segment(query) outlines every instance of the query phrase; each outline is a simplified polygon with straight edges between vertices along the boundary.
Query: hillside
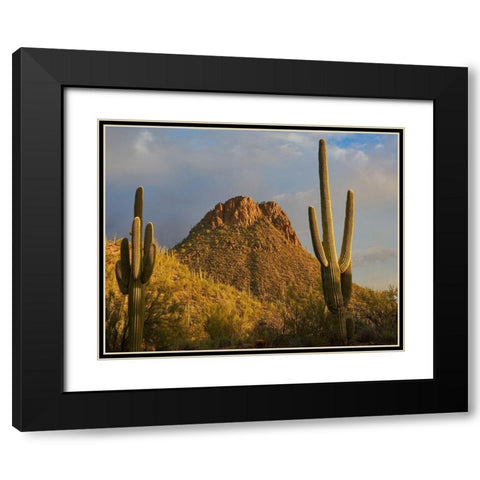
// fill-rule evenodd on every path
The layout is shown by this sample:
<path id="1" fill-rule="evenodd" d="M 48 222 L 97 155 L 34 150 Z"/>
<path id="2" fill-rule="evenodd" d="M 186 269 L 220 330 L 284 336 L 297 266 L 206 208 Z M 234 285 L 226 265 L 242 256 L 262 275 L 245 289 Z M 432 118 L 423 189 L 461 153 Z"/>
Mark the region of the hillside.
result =
<path id="1" fill-rule="evenodd" d="M 219 281 L 233 286 L 240 290 L 250 292 L 258 298 L 271 301 L 284 300 L 288 288 L 294 286 L 298 292 L 305 293 L 313 289 L 321 292 L 320 264 L 302 247 L 288 217 L 276 202 L 255 203 L 251 198 L 239 196 L 218 204 L 191 230 L 188 236 L 173 249 L 180 261 L 194 271 L 207 273 L 211 277 Z"/>
<path id="2" fill-rule="evenodd" d="M 145 350 L 177 350 L 227 348 L 250 348 L 265 342 L 261 329 L 281 330 L 281 312 L 269 302 L 261 302 L 246 292 L 242 292 L 231 286 L 222 284 L 191 271 L 177 259 L 173 253 L 161 250 L 157 256 L 154 271 L 145 291 Z M 126 347 L 127 331 L 127 297 L 120 293 L 115 277 L 114 266 L 120 255 L 120 242 L 107 241 L 105 247 L 105 306 L 107 351 L 124 351 Z"/>

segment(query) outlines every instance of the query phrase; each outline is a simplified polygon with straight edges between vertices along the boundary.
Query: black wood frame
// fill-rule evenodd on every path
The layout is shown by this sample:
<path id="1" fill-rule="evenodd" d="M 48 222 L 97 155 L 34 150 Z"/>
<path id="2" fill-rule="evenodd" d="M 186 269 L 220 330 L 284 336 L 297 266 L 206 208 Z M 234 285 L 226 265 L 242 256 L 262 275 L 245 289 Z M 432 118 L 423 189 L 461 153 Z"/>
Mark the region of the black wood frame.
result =
<path id="1" fill-rule="evenodd" d="M 468 72 L 466 68 L 267 59 L 36 49 L 26 48 L 13 53 L 13 425 L 22 431 L 60 429 L 270 420 L 466 411 L 468 407 L 467 300 L 467 156 Z M 64 343 L 63 120 L 63 91 L 65 87 L 140 89 L 156 90 L 368 98 L 434 100 L 434 379 L 416 380 L 162 389 L 112 391 L 64 392 Z"/>

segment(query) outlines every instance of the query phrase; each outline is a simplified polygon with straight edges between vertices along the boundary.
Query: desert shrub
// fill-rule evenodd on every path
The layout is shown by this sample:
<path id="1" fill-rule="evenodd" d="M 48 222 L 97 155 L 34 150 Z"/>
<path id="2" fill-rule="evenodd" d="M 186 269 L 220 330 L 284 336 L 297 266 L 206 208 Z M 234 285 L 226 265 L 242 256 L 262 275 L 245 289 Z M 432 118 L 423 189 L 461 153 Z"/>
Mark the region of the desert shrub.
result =
<path id="1" fill-rule="evenodd" d="M 145 321 L 144 328 L 144 336 L 146 347 L 153 350 L 181 350 L 188 347 L 188 329 L 189 327 L 185 313 L 185 307 L 175 299 L 173 290 L 164 282 L 160 281 L 154 285 L 154 291 L 146 295 Z"/>
<path id="2" fill-rule="evenodd" d="M 294 285 L 290 285 L 286 292 L 283 313 L 283 328 L 282 343 L 289 346 L 326 346 L 332 343 L 333 332 L 332 325 L 328 318 L 324 304 L 320 296 L 313 289 L 307 292 L 299 292 Z"/>
<path id="3" fill-rule="evenodd" d="M 355 333 L 355 342 L 359 344 L 393 344 L 397 343 L 398 312 L 398 288 L 392 286 L 385 290 L 376 290 L 365 288 L 359 289 L 356 293 L 353 308 L 356 326 Z"/>
<path id="4" fill-rule="evenodd" d="M 119 245 L 111 241 L 107 246 L 106 250 L 105 275 L 105 335 L 106 351 L 111 352 L 123 351 L 127 348 L 128 338 L 128 326 L 127 303 L 126 298 L 119 290 L 116 282 L 114 269 L 116 260 L 113 256 L 112 252 L 118 252 L 119 257 Z"/>
<path id="5" fill-rule="evenodd" d="M 366 324 L 361 324 L 356 327 L 354 338 L 357 344 L 366 345 L 374 344 L 378 340 L 376 332 L 374 327 Z"/>
<path id="6" fill-rule="evenodd" d="M 205 348 L 240 348 L 248 339 L 251 329 L 247 318 L 239 314 L 234 303 L 230 301 L 221 301 L 221 302 L 208 306 L 204 310 L 204 329 L 208 335 L 208 339 L 205 343 Z"/>
<path id="7" fill-rule="evenodd" d="M 110 352 L 122 351 L 127 348 L 127 333 L 128 318 L 126 306 L 126 298 L 121 294 L 116 294 L 112 289 L 106 293 L 105 300 L 105 330 L 106 350 Z"/>

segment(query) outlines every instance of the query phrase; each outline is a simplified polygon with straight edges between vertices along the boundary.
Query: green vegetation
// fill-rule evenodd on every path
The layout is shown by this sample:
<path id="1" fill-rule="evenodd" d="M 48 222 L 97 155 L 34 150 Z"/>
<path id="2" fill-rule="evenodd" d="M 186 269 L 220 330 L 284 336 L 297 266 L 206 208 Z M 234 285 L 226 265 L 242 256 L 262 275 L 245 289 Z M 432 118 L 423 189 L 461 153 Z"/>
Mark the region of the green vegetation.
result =
<path id="1" fill-rule="evenodd" d="M 284 295 L 275 302 L 259 299 L 247 290 L 243 291 L 210 278 L 205 272 L 192 271 L 178 260 L 176 253 L 161 249 L 156 256 L 154 269 L 145 293 L 144 350 L 151 351 L 199 350 L 244 348 L 278 348 L 328 346 L 335 345 L 335 337 L 328 311 L 316 287 L 305 290 L 299 289 L 293 283 L 286 288 Z M 351 306 L 355 320 L 355 331 L 351 345 L 396 344 L 396 319 L 397 305 L 396 290 L 378 291 L 366 289 L 354 285 Z M 116 284 L 115 263 L 120 253 L 120 242 L 107 242 L 105 248 L 105 299 L 107 352 L 128 351 L 128 303 Z"/>
<path id="2" fill-rule="evenodd" d="M 273 303 L 261 302 L 246 291 L 241 291 L 231 286 L 219 283 L 200 272 L 192 272 L 184 265 L 180 263 L 173 252 L 160 250 L 155 260 L 155 264 L 148 288 L 145 293 L 144 350 L 182 350 L 228 348 L 251 348 L 256 345 L 255 328 L 259 322 L 264 322 L 275 330 L 280 332 L 281 316 Z M 119 292 L 115 284 L 114 263 L 119 254 L 120 246 L 118 242 L 107 242 L 105 249 L 105 288 L 106 330 L 107 352 L 126 351 L 128 343 L 128 311 L 124 296 Z"/>
<path id="3" fill-rule="evenodd" d="M 398 324 L 397 320 L 398 310 L 398 288 L 391 286 L 385 290 L 376 290 L 365 288 L 356 288 L 352 305 L 352 310 L 355 321 L 355 343 L 361 345 L 391 345 L 397 343 L 398 335 Z"/>
<path id="4" fill-rule="evenodd" d="M 348 191 L 347 196 L 344 233 L 340 257 L 337 261 L 329 183 L 326 140 L 321 139 L 319 145 L 319 166 L 320 190 L 323 242 L 321 241 L 318 229 L 315 210 L 313 206 L 309 206 L 309 219 L 311 235 L 315 253 L 321 267 L 323 290 L 324 298 L 331 315 L 332 322 L 335 326 L 339 344 L 347 344 L 353 341 L 354 326 L 352 324 L 353 320 L 350 316 L 347 323 L 348 307 L 352 291 L 352 270 L 351 253 L 354 219 L 354 194 L 352 190 Z"/>

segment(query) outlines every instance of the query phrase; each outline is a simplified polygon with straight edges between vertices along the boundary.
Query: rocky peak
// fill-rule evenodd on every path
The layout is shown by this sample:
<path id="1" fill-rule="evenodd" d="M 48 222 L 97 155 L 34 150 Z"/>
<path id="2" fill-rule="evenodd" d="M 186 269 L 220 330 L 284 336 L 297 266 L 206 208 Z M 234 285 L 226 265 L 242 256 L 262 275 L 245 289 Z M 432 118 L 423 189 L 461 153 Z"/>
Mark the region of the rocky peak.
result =
<path id="1" fill-rule="evenodd" d="M 201 227 L 210 229 L 214 229 L 223 226 L 237 226 L 248 227 L 261 220 L 269 222 L 278 230 L 282 232 L 287 242 L 296 245 L 300 245 L 300 242 L 292 226 L 288 217 L 277 203 L 273 201 L 265 202 L 258 204 L 249 197 L 242 196 L 238 196 L 228 200 L 223 203 L 218 203 L 213 209 L 208 212 L 195 228 Z"/>
<path id="2" fill-rule="evenodd" d="M 238 196 L 228 200 L 224 203 L 218 203 L 212 210 L 207 213 L 200 223 L 208 228 L 212 228 L 213 229 L 223 225 L 230 226 L 249 226 L 255 223 L 262 215 L 262 213 L 258 205 L 250 197 Z"/>

